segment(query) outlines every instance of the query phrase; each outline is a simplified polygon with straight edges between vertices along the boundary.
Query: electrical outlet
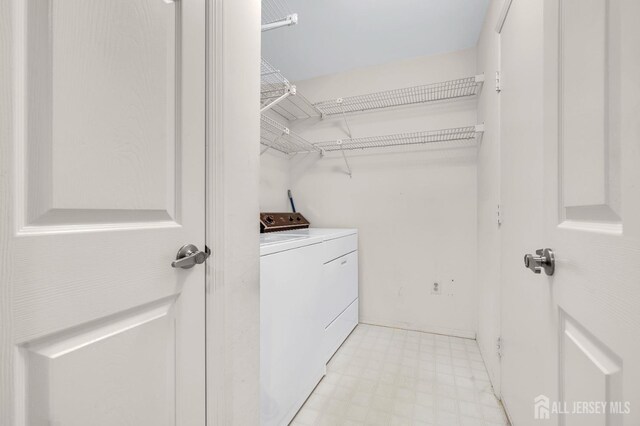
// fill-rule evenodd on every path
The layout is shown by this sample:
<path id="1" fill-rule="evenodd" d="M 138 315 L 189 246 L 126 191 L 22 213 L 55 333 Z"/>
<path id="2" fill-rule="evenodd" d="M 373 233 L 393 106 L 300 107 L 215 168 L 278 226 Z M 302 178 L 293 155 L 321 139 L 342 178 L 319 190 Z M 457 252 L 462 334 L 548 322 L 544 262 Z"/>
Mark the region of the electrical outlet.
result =
<path id="1" fill-rule="evenodd" d="M 435 295 L 439 295 L 441 294 L 441 290 L 440 285 L 438 282 L 434 282 L 433 285 L 432 291 L 431 293 Z"/>

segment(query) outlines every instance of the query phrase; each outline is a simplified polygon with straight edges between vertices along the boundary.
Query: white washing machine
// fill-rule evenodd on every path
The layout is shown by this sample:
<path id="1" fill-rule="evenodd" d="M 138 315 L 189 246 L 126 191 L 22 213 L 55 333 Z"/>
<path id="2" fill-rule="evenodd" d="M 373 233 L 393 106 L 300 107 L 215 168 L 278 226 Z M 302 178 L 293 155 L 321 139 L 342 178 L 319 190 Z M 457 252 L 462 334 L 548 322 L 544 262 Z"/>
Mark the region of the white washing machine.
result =
<path id="1" fill-rule="evenodd" d="M 288 424 L 326 372 L 326 363 L 358 323 L 358 283 L 357 230 L 316 228 L 304 229 L 286 229 L 308 226 L 308 222 L 298 213 L 261 213 L 261 228 L 268 232 L 261 234 L 260 308 L 261 328 L 261 425 L 280 426 Z"/>
<path id="2" fill-rule="evenodd" d="M 260 355 L 261 425 L 280 426 L 288 424 L 325 373 L 325 361 L 321 349 L 324 327 L 316 306 L 321 295 L 322 263 L 317 260 L 323 255 L 322 237 L 272 234 L 261 234 L 260 316 L 261 336 Z"/>

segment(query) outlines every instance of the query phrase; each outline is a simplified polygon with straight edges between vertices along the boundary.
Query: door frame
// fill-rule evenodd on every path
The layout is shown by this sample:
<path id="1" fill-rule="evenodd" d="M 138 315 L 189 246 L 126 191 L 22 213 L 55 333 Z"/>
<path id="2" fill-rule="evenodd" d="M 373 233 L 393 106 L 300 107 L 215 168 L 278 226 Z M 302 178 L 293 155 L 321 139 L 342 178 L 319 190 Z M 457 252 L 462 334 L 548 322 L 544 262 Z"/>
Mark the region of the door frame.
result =
<path id="1" fill-rule="evenodd" d="M 497 178 L 495 182 L 497 193 L 498 222 L 496 231 L 498 236 L 498 240 L 500 245 L 496 261 L 499 272 L 501 269 L 502 260 L 501 251 L 501 245 L 502 243 L 500 233 L 501 229 L 502 192 L 501 132 L 501 100 L 499 88 L 499 81 L 496 81 L 496 85 L 495 89 L 498 93 L 496 100 L 492 107 L 496 109 L 496 115 L 494 137 L 496 144 L 496 151 L 494 154 L 497 158 Z M 496 294 L 493 296 L 496 301 L 499 308 L 497 322 L 494 330 L 493 341 L 498 347 L 489 356 L 495 356 L 494 361 L 492 360 L 491 364 L 495 363 L 497 371 L 490 375 L 492 379 L 492 384 L 494 393 L 498 399 L 502 400 L 501 381 L 502 383 L 501 347 L 502 325 L 501 310 L 502 298 L 502 281 L 501 272 L 498 280 Z M 501 33 L 506 20 L 513 0 L 503 0 L 502 4 L 499 8 L 499 13 L 495 19 L 496 49 L 496 58 L 495 69 L 498 74 L 496 77 L 500 77 L 502 62 L 501 49 Z"/>
<path id="2" fill-rule="evenodd" d="M 207 263 L 206 286 L 206 325 L 207 425 L 259 424 L 260 315 L 259 282 L 259 139 L 260 114 L 259 109 L 261 17 L 261 0 L 238 1 L 230 0 L 207 0 L 207 48 L 206 138 L 207 142 L 206 165 L 207 174 L 206 189 L 206 241 L 213 254 Z"/>
<path id="3" fill-rule="evenodd" d="M 14 420 L 14 411 L 13 394 L 14 382 L 12 349 L 13 344 L 12 337 L 13 332 L 11 314 L 11 301 L 10 286 L 6 284 L 10 276 L 9 267 L 12 258 L 7 254 L 9 242 L 8 234 L 11 228 L 6 218 L 9 217 L 11 201 L 13 194 L 9 179 L 13 170 L 13 153 L 9 142 L 13 139 L 13 108 L 9 107 L 0 114 L 0 325 L 0 376 L 4 379 L 0 381 L 0 424 L 7 425 L 12 425 Z M 11 59 L 0 61 L 0 74 L 4 76 L 0 81 L 0 105 L 12 105 L 15 101 L 13 90 L 14 71 L 13 66 L 13 15 L 12 2 L 2 1 L 0 5 L 0 56 Z"/>

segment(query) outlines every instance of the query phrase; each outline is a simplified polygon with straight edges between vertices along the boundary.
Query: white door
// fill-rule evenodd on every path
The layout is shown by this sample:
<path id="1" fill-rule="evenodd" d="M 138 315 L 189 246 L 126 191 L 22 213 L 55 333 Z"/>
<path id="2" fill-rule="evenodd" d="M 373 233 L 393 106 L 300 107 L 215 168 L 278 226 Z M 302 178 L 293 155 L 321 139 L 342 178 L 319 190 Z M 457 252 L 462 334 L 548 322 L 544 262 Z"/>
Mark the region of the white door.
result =
<path id="1" fill-rule="evenodd" d="M 11 91 L 0 91 L 1 114 L 11 114 L 12 135 L 2 141 L 1 228 L 1 278 L 2 342 L 1 351 L 3 390 L 0 394 L 0 424 L 5 425 L 117 426 L 204 425 L 205 403 L 204 289 L 206 268 L 176 269 L 170 265 L 180 247 L 189 242 L 204 250 L 204 186 L 205 0 L 164 1 L 160 0 L 13 0 L 11 14 L 1 20 L 10 33 L 3 30 L 3 60 L 12 60 Z"/>
<path id="2" fill-rule="evenodd" d="M 543 246 L 555 249 L 556 271 L 553 277 L 540 276 L 543 285 L 549 284 L 553 290 L 549 303 L 557 317 L 555 332 L 559 343 L 554 352 L 559 401 L 567 406 L 568 414 L 559 414 L 559 424 L 580 426 L 601 425 L 640 425 L 640 83 L 638 79 L 640 75 L 640 3 L 636 0 L 546 0 L 545 5 L 544 30 L 545 37 L 544 176 L 545 208 Z M 607 403 L 595 414 L 574 414 L 582 401 Z"/>
<path id="3" fill-rule="evenodd" d="M 513 1 L 502 34 L 502 102 L 503 196 L 502 329 L 503 334 L 502 395 L 507 410 L 515 425 L 640 425 L 640 180 L 640 129 L 636 121 L 640 113 L 640 86 L 636 77 L 640 74 L 640 30 L 635 21 L 640 14 L 640 3 L 635 0 L 546 0 L 542 2 Z M 523 255 L 542 248 L 554 249 L 556 265 L 553 277 L 524 268 Z"/>

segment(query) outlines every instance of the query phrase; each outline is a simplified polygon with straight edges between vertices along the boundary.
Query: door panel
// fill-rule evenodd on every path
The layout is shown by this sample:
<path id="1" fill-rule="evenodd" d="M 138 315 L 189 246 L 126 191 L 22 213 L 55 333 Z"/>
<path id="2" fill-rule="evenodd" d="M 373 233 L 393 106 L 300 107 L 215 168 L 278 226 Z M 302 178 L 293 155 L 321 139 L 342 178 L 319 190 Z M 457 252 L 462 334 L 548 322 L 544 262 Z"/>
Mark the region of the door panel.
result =
<path id="1" fill-rule="evenodd" d="M 140 424 L 171 425 L 175 416 L 175 366 L 175 316 L 171 308 L 175 302 L 169 299 L 158 306 L 147 307 L 143 310 L 126 316 L 118 316 L 105 323 L 99 323 L 86 326 L 80 331 L 53 336 L 24 346 L 25 366 L 29 392 L 28 411 L 31 424 L 47 424 L 48 419 L 54 419 L 62 425 L 88 425 Z M 152 412 L 142 412 L 139 407 L 156 407 Z"/>
<path id="2" fill-rule="evenodd" d="M 582 327 L 567 314 L 561 311 L 560 322 L 559 374 L 561 386 L 561 396 L 568 405 L 578 404 L 583 401 L 622 401 L 622 360 L 613 353 L 594 336 Z M 586 426 L 607 424 L 607 415 L 603 412 L 568 415 L 564 420 L 566 425 Z"/>
<path id="3" fill-rule="evenodd" d="M 636 338 L 640 324 L 640 215 L 639 130 L 637 126 L 640 94 L 637 76 L 640 71 L 640 55 L 637 48 L 640 32 L 635 19 L 640 12 L 640 3 L 627 0 L 546 0 L 545 5 L 545 101 L 544 152 L 545 220 L 544 241 L 556 251 L 556 273 L 550 280 L 553 290 L 553 302 L 559 314 L 557 328 L 560 339 L 557 355 L 558 401 L 568 409 L 559 415 L 560 425 L 634 425 L 640 423 L 640 380 L 640 344 Z M 577 401 L 593 401 L 604 405 L 604 412 L 585 415 L 573 413 Z"/>
<path id="4" fill-rule="evenodd" d="M 150 222 L 176 220 L 176 196 L 180 189 L 176 169 L 181 153 L 177 130 L 180 111 L 176 102 L 177 76 L 180 72 L 178 49 L 180 30 L 177 5 L 151 0 L 122 1 L 82 0 L 29 1 L 25 7 L 26 39 L 26 70 L 24 84 L 26 103 L 24 160 L 17 166 L 25 181 L 26 225 L 43 226 L 61 224 L 125 222 Z"/>
<path id="5" fill-rule="evenodd" d="M 563 219 L 581 222 L 601 222 L 613 225 L 620 223 L 621 205 L 620 181 L 619 112 L 619 79 L 618 75 L 620 46 L 617 34 L 619 27 L 618 17 L 611 13 L 608 0 L 561 0 L 560 4 L 562 21 L 559 31 L 559 40 L 561 52 L 559 68 L 561 83 L 560 102 L 560 120 L 561 124 L 559 141 L 560 159 L 560 173 Z"/>
<path id="6" fill-rule="evenodd" d="M 192 243 L 204 251 L 204 182 L 205 4 L 203 0 L 172 2 L 152 0 L 15 0 L 12 23 L 15 99 L 11 107 L 15 128 L 12 142 L 11 205 L 7 234 L 1 236 L 8 249 L 9 280 L 0 284 L 10 288 L 12 347 L 1 347 L 2 355 L 10 359 L 16 385 L 12 397 L 16 424 L 41 425 L 204 425 L 204 300 L 205 268 L 173 269 L 170 265 L 181 245 Z"/>

